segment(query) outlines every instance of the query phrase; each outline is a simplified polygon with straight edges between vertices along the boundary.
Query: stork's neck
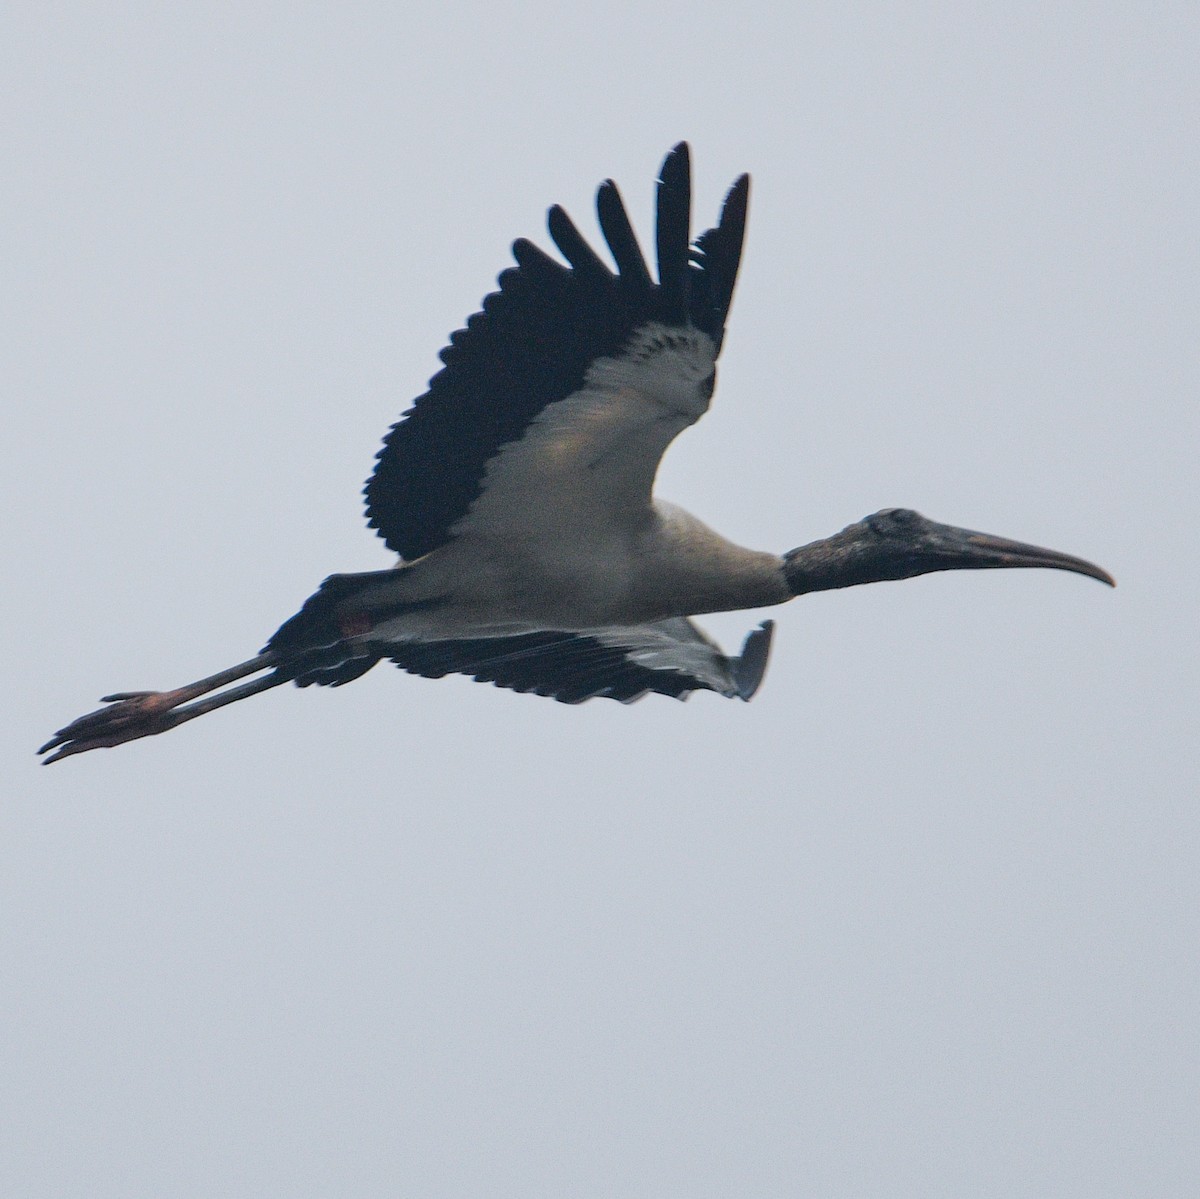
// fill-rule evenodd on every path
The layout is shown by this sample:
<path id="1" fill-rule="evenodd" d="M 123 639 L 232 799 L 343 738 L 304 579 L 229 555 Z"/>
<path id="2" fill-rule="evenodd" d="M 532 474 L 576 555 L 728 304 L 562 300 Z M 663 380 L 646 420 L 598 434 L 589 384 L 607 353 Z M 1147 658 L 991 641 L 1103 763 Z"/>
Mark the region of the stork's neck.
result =
<path id="1" fill-rule="evenodd" d="M 787 552 L 784 556 L 784 575 L 792 596 L 874 582 L 891 576 L 881 572 L 882 563 L 863 543 L 858 526 L 852 526 L 835 535 L 815 541 Z"/>

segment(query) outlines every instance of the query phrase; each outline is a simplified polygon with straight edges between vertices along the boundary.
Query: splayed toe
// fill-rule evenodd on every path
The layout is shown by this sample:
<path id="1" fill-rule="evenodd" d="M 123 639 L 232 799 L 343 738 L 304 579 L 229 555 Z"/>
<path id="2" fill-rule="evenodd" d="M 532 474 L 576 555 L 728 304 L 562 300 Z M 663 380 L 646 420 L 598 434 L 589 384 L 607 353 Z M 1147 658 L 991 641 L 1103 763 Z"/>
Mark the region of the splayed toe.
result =
<path id="1" fill-rule="evenodd" d="M 58 732 L 37 751 L 39 755 L 58 749 L 52 756 L 45 758 L 43 764 L 48 764 L 64 757 L 94 749 L 110 747 L 135 739 L 163 732 L 173 726 L 172 710 L 180 698 L 176 692 L 129 692 L 108 696 L 102 701 L 110 705 L 82 716 Z"/>

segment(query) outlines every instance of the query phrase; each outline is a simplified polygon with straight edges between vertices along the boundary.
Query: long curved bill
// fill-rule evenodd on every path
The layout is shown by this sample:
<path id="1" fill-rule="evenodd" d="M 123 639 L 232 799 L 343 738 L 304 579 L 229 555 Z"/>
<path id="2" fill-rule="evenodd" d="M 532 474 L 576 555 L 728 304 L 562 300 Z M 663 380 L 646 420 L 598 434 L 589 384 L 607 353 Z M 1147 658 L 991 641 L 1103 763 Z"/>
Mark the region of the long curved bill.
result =
<path id="1" fill-rule="evenodd" d="M 1064 570 L 1088 576 L 1115 588 L 1115 579 L 1106 571 L 1090 561 L 1054 550 L 988 534 L 943 525 L 938 529 L 939 555 L 950 556 L 955 568 L 1044 568 Z"/>

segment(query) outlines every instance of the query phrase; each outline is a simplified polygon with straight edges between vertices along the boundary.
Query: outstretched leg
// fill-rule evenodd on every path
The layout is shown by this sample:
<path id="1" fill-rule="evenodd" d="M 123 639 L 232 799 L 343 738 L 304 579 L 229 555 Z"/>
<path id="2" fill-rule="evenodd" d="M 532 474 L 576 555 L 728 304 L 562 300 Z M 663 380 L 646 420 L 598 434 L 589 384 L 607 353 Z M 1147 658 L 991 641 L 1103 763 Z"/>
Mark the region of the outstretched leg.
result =
<path id="1" fill-rule="evenodd" d="M 102 702 L 111 705 L 81 717 L 56 733 L 37 753 L 45 754 L 58 750 L 42 761 L 47 764 L 68 756 L 94 749 L 114 746 L 139 738 L 160 733 L 205 713 L 289 681 L 291 676 L 274 670 L 279 660 L 277 653 L 267 652 L 238 665 L 175 690 L 164 692 L 124 692 L 103 697 Z M 271 671 L 263 677 L 223 691 L 218 690 L 246 677 L 263 671 Z"/>

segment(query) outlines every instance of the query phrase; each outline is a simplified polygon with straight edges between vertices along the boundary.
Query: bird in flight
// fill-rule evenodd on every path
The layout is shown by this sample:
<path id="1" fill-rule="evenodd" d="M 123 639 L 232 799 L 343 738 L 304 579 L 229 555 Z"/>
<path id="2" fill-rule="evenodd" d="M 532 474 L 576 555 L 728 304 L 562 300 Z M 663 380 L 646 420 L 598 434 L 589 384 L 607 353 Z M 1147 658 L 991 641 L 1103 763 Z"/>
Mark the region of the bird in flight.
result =
<path id="1" fill-rule="evenodd" d="M 763 679 L 773 627 L 768 620 L 749 633 L 738 655 L 728 656 L 691 619 L 694 615 L 775 605 L 807 593 L 946 570 L 1042 567 L 1076 572 L 1114 585 L 1106 571 L 1082 558 L 932 521 L 909 509 L 884 509 L 833 535 L 781 554 L 750 550 L 730 542 L 684 510 L 651 494 L 659 461 L 672 440 L 708 411 L 743 246 L 750 178 L 741 175 L 726 196 L 716 227 L 690 239 L 690 152 L 684 142 L 667 154 L 657 183 L 654 279 L 613 181 L 598 188 L 597 217 L 614 266 L 601 259 L 559 205 L 548 210 L 549 233 L 565 263 L 522 238 L 513 244 L 514 265 L 440 355 L 444 367 L 387 436 L 365 490 L 367 520 L 400 559 L 392 569 L 331 576 L 250 660 L 172 691 L 115 693 L 97 710 L 64 727 L 39 750 L 45 762 L 167 731 L 197 716 L 281 684 L 343 686 L 385 659 L 426 678 L 454 673 L 571 703 L 602 696 L 628 703 L 652 692 L 682 698 L 699 689 L 749 701 Z"/>

